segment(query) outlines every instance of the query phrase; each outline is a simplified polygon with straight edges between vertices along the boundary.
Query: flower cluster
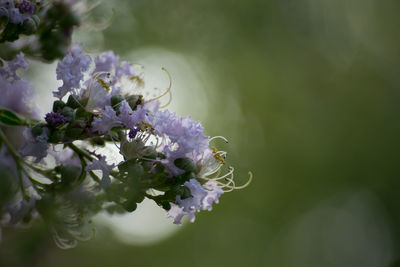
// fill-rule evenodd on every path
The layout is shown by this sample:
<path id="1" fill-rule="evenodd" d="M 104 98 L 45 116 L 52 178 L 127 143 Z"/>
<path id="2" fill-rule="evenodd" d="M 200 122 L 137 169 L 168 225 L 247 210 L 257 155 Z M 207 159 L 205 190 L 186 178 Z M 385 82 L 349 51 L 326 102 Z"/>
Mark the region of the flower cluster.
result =
<path id="1" fill-rule="evenodd" d="M 0 0 L 0 43 L 11 42 L 21 39 L 20 36 L 30 36 L 30 39 L 23 42 L 23 49 L 32 55 L 41 57 L 42 59 L 50 61 L 64 56 L 68 49 L 71 37 L 73 27 L 79 25 L 79 20 L 76 14 L 72 10 L 73 1 L 62 0 L 50 1 L 18 0 Z M 2 46 L 2 50 L 7 51 L 7 54 L 0 53 L 4 57 L 9 57 L 14 55 L 13 46 Z"/>
<path id="2" fill-rule="evenodd" d="M 33 218 L 40 216 L 53 234 L 55 242 L 59 247 L 68 248 L 75 246 L 77 241 L 90 239 L 94 233 L 90 218 L 101 211 L 112 213 L 133 212 L 145 198 L 152 200 L 166 211 L 168 217 L 172 218 L 174 223 L 180 225 L 185 216 L 193 223 L 197 212 L 204 210 L 210 211 L 223 193 L 246 187 L 251 181 L 251 173 L 247 184 L 236 186 L 233 177 L 234 169 L 230 167 L 223 173 L 226 154 L 210 144 L 217 139 L 227 140 L 220 136 L 211 138 L 205 135 L 202 125 L 188 117 L 180 117 L 159 105 L 162 98 L 171 95 L 172 82 L 168 72 L 164 70 L 170 80 L 168 88 L 157 96 L 147 98 L 143 96 L 143 73 L 128 62 L 122 61 L 111 51 L 105 52 L 93 58 L 85 53 L 79 46 L 72 46 L 57 66 L 56 75 L 61 85 L 53 92 L 54 100 L 52 107 L 42 120 L 38 118 L 35 107 L 30 104 L 33 94 L 30 84 L 18 76 L 17 69 L 26 69 L 28 65 L 22 53 L 17 54 L 13 60 L 0 62 L 0 167 L 2 174 L 0 181 L 0 228 L 30 224 Z M 0 18 L 7 18 L 7 23 L 0 37 L 12 40 L 7 33 L 7 27 L 23 27 L 31 19 L 39 13 L 46 18 L 43 25 L 50 31 L 48 36 L 44 27 L 39 31 L 44 37 L 42 59 L 50 59 L 60 56 L 63 52 L 55 52 L 44 44 L 61 32 L 50 30 L 55 27 L 63 33 L 71 34 L 67 27 L 76 23 L 66 23 L 70 14 L 65 8 L 66 2 L 54 1 L 48 6 L 34 6 L 32 1 L 4 1 L 0 1 Z M 99 154 L 99 148 L 113 148 L 117 155 Z"/>

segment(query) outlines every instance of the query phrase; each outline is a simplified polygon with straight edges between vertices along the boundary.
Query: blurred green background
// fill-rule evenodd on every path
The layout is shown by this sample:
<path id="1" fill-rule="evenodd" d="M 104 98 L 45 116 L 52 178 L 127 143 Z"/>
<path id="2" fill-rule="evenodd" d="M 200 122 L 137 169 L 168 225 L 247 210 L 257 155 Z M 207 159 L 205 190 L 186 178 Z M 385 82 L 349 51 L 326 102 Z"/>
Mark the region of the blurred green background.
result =
<path id="1" fill-rule="evenodd" d="M 400 1 L 360 0 L 249 0 L 245 1 L 225 0 L 180 1 L 176 0 L 105 1 L 93 11 L 99 21 L 115 12 L 110 26 L 101 32 L 88 33 L 87 46 L 100 50 L 112 49 L 123 58 L 139 50 L 161 49 L 180 56 L 191 66 L 191 70 L 200 82 L 208 103 L 198 103 L 199 99 L 187 97 L 184 102 L 186 114 L 202 121 L 208 135 L 224 135 L 231 141 L 227 148 L 229 163 L 236 167 L 238 181 L 245 182 L 248 169 L 252 171 L 255 179 L 248 188 L 223 195 L 213 211 L 200 213 L 194 224 L 187 224 L 169 238 L 152 245 L 126 245 L 115 239 L 111 232 L 103 229 L 94 240 L 67 251 L 58 249 L 40 223 L 30 230 L 18 230 L 5 233 L 0 248 L 0 266 L 99 266 L 305 266 L 333 266 L 348 267 L 400 266 L 400 174 L 399 170 L 400 132 L 400 32 Z M 204 106 L 203 110 L 191 110 L 191 105 Z M 161 65 L 168 69 L 169 61 Z"/>

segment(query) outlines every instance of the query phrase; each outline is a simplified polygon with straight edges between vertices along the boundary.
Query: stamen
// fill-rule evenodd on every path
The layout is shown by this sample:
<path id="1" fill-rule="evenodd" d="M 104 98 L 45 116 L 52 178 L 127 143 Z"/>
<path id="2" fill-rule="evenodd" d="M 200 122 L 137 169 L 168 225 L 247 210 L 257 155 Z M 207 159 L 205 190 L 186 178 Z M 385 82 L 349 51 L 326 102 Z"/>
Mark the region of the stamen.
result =
<path id="1" fill-rule="evenodd" d="M 144 104 L 146 104 L 152 102 L 161 98 L 167 94 L 168 93 L 169 93 L 172 86 L 172 79 L 168 71 L 164 68 L 162 68 L 163 71 L 167 73 L 169 80 L 169 85 L 167 89 L 164 93 L 157 97 L 144 102 Z"/>
<path id="2" fill-rule="evenodd" d="M 169 99 L 167 103 L 159 107 L 160 108 L 164 108 L 168 106 L 172 101 L 172 94 L 170 90 L 169 95 Z"/>
<path id="3" fill-rule="evenodd" d="M 212 146 L 211 148 L 213 153 L 214 158 L 221 164 L 224 165 L 225 163 L 224 156 L 226 153 L 226 151 L 224 155 L 224 151 L 220 151 L 222 152 L 220 153 L 219 154 L 220 150 L 219 152 L 216 147 Z"/>
<path id="4" fill-rule="evenodd" d="M 111 89 L 110 86 L 106 81 L 99 77 L 96 77 L 97 81 L 101 84 L 101 86 L 107 90 L 107 92 L 110 92 Z"/>
<path id="5" fill-rule="evenodd" d="M 250 172 L 247 174 L 249 174 L 249 178 L 247 182 L 244 184 L 240 186 L 236 186 L 235 184 L 234 177 L 234 168 L 232 167 L 231 166 L 229 172 L 224 175 L 220 177 L 213 178 L 201 177 L 197 177 L 200 179 L 217 183 L 219 185 L 223 188 L 228 188 L 228 190 L 224 190 L 224 192 L 228 192 L 245 188 L 251 183 L 253 176 L 254 175 Z M 225 179 L 229 182 L 228 183 L 224 183 L 219 180 Z M 232 176 L 229 178 L 227 177 Z"/>
<path id="6" fill-rule="evenodd" d="M 215 136 L 211 138 L 210 138 L 209 142 L 210 140 L 210 142 L 214 140 L 215 139 L 221 139 L 225 141 L 227 144 L 228 142 L 228 141 L 225 137 L 221 136 Z"/>
<path id="7" fill-rule="evenodd" d="M 128 80 L 133 82 L 138 83 L 136 84 L 140 87 L 143 87 L 144 86 L 144 82 L 143 79 L 142 79 L 138 76 L 132 76 L 128 78 Z"/>

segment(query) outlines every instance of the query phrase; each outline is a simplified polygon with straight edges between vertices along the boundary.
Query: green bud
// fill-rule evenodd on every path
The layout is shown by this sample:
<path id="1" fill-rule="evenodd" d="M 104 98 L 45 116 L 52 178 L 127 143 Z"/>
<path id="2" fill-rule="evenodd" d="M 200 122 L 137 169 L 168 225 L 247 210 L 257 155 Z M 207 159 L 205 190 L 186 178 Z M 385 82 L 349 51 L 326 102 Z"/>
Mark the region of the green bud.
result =
<path id="1" fill-rule="evenodd" d="M 153 166 L 153 162 L 148 161 L 144 161 L 142 164 L 143 167 L 146 172 L 151 170 L 151 169 Z"/>
<path id="2" fill-rule="evenodd" d="M 81 119 L 72 119 L 74 120 L 70 121 L 70 126 L 73 128 L 85 128 L 87 124 L 85 120 Z"/>
<path id="3" fill-rule="evenodd" d="M 135 201 L 125 201 L 127 202 L 123 203 L 123 207 L 124 207 L 126 211 L 131 212 L 133 212 L 135 209 L 136 211 L 137 205 Z"/>
<path id="4" fill-rule="evenodd" d="M 181 199 L 184 199 L 188 198 L 192 196 L 191 193 L 190 189 L 185 186 L 181 189 L 181 192 L 180 193 Z"/>
<path id="5" fill-rule="evenodd" d="M 81 103 L 79 101 L 75 96 L 71 95 L 70 95 L 67 101 L 67 106 L 71 107 L 71 108 L 75 109 L 79 107 L 81 107 Z"/>
<path id="6" fill-rule="evenodd" d="M 138 105 L 142 104 L 143 100 L 143 96 L 141 95 L 132 95 L 130 96 L 126 99 L 129 105 L 132 109 L 133 110 L 135 110 L 136 109 Z"/>
<path id="7" fill-rule="evenodd" d="M 129 165 L 127 169 L 128 173 L 128 176 L 130 180 L 138 180 L 142 178 L 144 174 L 144 169 L 142 165 L 138 163 L 134 163 L 136 164 Z"/>
<path id="8" fill-rule="evenodd" d="M 68 166 L 61 166 L 60 170 L 61 178 L 61 184 L 65 186 L 68 186 L 75 182 L 79 176 L 81 171 L 80 167 L 74 166 L 70 166 L 66 165 Z"/>
<path id="9" fill-rule="evenodd" d="M 53 112 L 57 112 L 62 110 L 66 105 L 63 101 L 59 100 L 55 100 L 57 101 L 54 101 L 53 106 Z"/>
<path id="10" fill-rule="evenodd" d="M 23 22 L 22 27 L 22 33 L 28 35 L 30 35 L 36 32 L 38 26 L 35 21 L 35 20 L 31 18 L 28 18 Z"/>
<path id="11" fill-rule="evenodd" d="M 196 169 L 196 165 L 193 160 L 192 160 L 188 158 L 179 158 L 174 160 L 174 165 L 180 169 L 184 170 L 188 172 L 192 172 Z"/>
<path id="12" fill-rule="evenodd" d="M 103 138 L 99 137 L 95 137 L 91 139 L 90 140 L 91 144 L 97 146 L 105 146 L 105 142 Z"/>
<path id="13" fill-rule="evenodd" d="M 170 210 L 171 208 L 170 202 L 168 201 L 163 201 L 160 203 L 163 209 L 164 208 L 166 210 Z"/>
<path id="14" fill-rule="evenodd" d="M 83 133 L 84 129 L 80 128 L 67 128 L 65 132 L 65 136 L 71 139 L 78 139 L 81 135 Z"/>
<path id="15" fill-rule="evenodd" d="M 35 137 L 40 136 L 43 132 L 43 125 L 37 124 L 39 125 L 36 125 L 31 129 L 32 133 Z"/>
<path id="16" fill-rule="evenodd" d="M 40 20 L 38 16 L 36 15 L 32 15 L 31 18 L 35 23 L 38 28 L 40 24 Z"/>
<path id="17" fill-rule="evenodd" d="M 89 118 L 93 115 L 89 112 L 88 112 L 84 109 L 85 108 L 79 107 L 76 112 L 76 117 L 83 118 Z"/>
<path id="18" fill-rule="evenodd" d="M 58 143 L 62 141 L 63 141 L 65 133 L 63 133 L 65 132 L 57 129 L 53 129 L 55 130 L 51 131 L 48 141 L 51 143 Z"/>
<path id="19" fill-rule="evenodd" d="M 74 26 L 79 25 L 80 21 L 79 22 L 79 17 L 74 14 L 75 13 L 69 12 L 71 13 L 66 14 L 61 22 L 63 26 L 67 26 L 70 27 Z"/>
<path id="20" fill-rule="evenodd" d="M 191 197 L 191 193 L 190 189 L 185 186 L 179 185 L 172 187 L 171 190 L 167 191 L 164 196 L 168 200 L 174 201 L 178 195 L 181 196 L 181 199 L 185 199 L 186 198 Z"/>
<path id="21" fill-rule="evenodd" d="M 61 114 L 66 117 L 68 117 L 73 118 L 74 116 L 74 111 L 71 107 L 67 106 L 65 106 L 62 110 Z"/>
<path id="22" fill-rule="evenodd" d="M 124 97 L 120 95 L 115 95 L 111 97 L 111 106 L 115 109 L 119 103 L 121 103 L 124 99 Z"/>

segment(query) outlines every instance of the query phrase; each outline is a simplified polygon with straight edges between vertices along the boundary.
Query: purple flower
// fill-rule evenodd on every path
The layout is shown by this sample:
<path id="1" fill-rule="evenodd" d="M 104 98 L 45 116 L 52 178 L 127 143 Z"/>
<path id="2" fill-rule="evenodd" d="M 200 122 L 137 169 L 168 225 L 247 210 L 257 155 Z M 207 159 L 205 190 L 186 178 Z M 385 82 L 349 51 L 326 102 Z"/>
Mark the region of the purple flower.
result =
<path id="1" fill-rule="evenodd" d="M 121 122 L 119 121 L 115 111 L 114 110 L 111 106 L 106 106 L 102 113 L 102 117 L 96 117 L 94 120 L 92 124 L 92 128 L 93 132 L 97 132 L 101 134 L 103 134 L 107 132 L 113 128 L 121 125 Z"/>
<path id="2" fill-rule="evenodd" d="M 34 137 L 31 132 L 31 129 L 27 128 L 24 133 L 26 140 L 26 142 L 24 146 L 19 151 L 22 156 L 32 156 L 36 158 L 34 163 L 36 163 L 40 162 L 43 158 L 47 156 L 48 145 L 47 140 L 48 140 L 47 131 L 47 127 L 46 129 L 45 127 L 43 132 L 40 136 Z"/>
<path id="3" fill-rule="evenodd" d="M 138 106 L 136 110 L 132 110 L 127 102 L 124 100 L 121 104 L 119 117 L 117 116 L 115 110 L 110 106 L 105 106 L 102 112 L 102 117 L 96 117 L 92 123 L 92 127 L 94 132 L 105 133 L 112 129 L 113 127 L 124 126 L 130 129 L 135 129 L 136 124 L 143 121 L 147 121 L 147 112 L 142 106 Z"/>
<path id="4" fill-rule="evenodd" d="M 94 58 L 95 68 L 93 74 L 105 72 L 110 72 L 117 69 L 119 65 L 119 56 L 117 56 L 111 51 L 107 51 Z"/>
<path id="5" fill-rule="evenodd" d="M 172 208 L 168 211 L 167 216 L 169 218 L 173 218 L 174 220 L 174 224 L 180 225 L 182 224 L 181 221 L 184 216 L 187 215 L 187 212 L 184 211 L 182 206 L 181 208 L 180 206 L 173 203 L 170 203 L 171 207 Z"/>
<path id="6" fill-rule="evenodd" d="M 30 1 L 24 0 L 18 5 L 18 8 L 21 13 L 25 13 L 32 14 L 34 13 L 34 6 Z"/>
<path id="7" fill-rule="evenodd" d="M 1 146 L 3 147 L 0 150 L 0 169 L 4 170 L 7 169 L 7 170 L 14 179 L 12 179 L 12 188 L 9 188 L 16 191 L 18 187 L 19 188 L 20 181 L 18 178 L 18 171 L 17 166 L 14 159 L 9 153 L 9 152 L 5 146 Z M 23 187 L 28 188 L 32 186 L 32 184 L 28 177 L 23 173 L 22 172 L 23 182 Z"/>
<path id="8" fill-rule="evenodd" d="M 10 0 L 0 0 L 0 16 L 3 16 L 8 17 L 10 22 L 14 24 L 20 24 L 26 19 L 31 15 L 29 13 L 25 13 L 25 14 L 20 12 L 20 9 L 15 7 L 14 1 Z"/>
<path id="9" fill-rule="evenodd" d="M 64 149 L 60 151 L 52 150 L 49 151 L 49 154 L 53 156 L 55 160 L 57 165 L 65 165 L 72 166 L 81 167 L 81 162 L 79 158 L 74 152 L 73 150 L 67 147 L 67 148 Z"/>
<path id="10" fill-rule="evenodd" d="M 125 61 L 124 60 L 121 64 L 121 66 L 118 66 L 116 69 L 116 76 L 119 77 L 125 76 L 134 77 L 136 75 L 133 67 L 129 62 Z"/>
<path id="11" fill-rule="evenodd" d="M 32 107 L 32 103 L 31 101 L 34 95 L 30 84 L 23 80 L 17 80 L 11 83 L 7 81 L 4 77 L 0 75 L 0 92 L 2 97 L 0 97 L 0 106 L 7 108 L 21 114 L 30 115 L 36 117 L 36 113 Z"/>
<path id="12" fill-rule="evenodd" d="M 128 128 L 133 129 L 138 122 L 147 121 L 147 110 L 143 108 L 144 107 L 139 105 L 133 112 L 127 101 L 123 100 L 121 103 L 119 119 L 124 126 Z"/>
<path id="13" fill-rule="evenodd" d="M 61 98 L 74 89 L 80 89 L 80 83 L 84 76 L 83 73 L 88 70 L 91 62 L 91 58 L 87 55 L 83 54 L 82 49 L 78 46 L 73 46 L 70 51 L 58 64 L 56 70 L 57 75 L 57 79 L 63 81 L 63 85 L 58 88 L 58 91 L 54 91 L 53 94 L 56 97 Z"/>
<path id="14" fill-rule="evenodd" d="M 177 200 L 178 205 L 171 203 L 171 208 L 168 212 L 168 216 L 174 218 L 174 224 L 181 224 L 181 220 L 186 214 L 188 217 L 190 222 L 194 222 L 195 218 L 195 213 L 204 210 L 212 210 L 212 203 L 218 203 L 218 200 L 223 191 L 215 182 L 207 182 L 203 187 L 196 179 L 192 179 L 184 184 L 187 188 L 189 188 L 192 196 L 188 198 L 182 200 L 180 196 L 177 196 L 176 202 Z"/>
<path id="15" fill-rule="evenodd" d="M 33 197 L 29 197 L 31 198 L 28 200 L 22 199 L 18 200 L 13 203 L 6 205 L 5 209 L 10 215 L 10 219 L 8 223 L 8 224 L 13 225 L 17 224 L 29 214 L 35 206 L 37 200 Z"/>
<path id="16" fill-rule="evenodd" d="M 112 170 L 115 166 L 114 164 L 109 165 L 106 161 L 104 156 L 103 156 L 98 159 L 100 160 L 94 160 L 91 164 L 86 167 L 86 171 L 101 170 L 102 172 L 101 186 L 104 188 L 109 186 L 111 185 L 111 181 L 109 175 Z"/>
<path id="17" fill-rule="evenodd" d="M 132 129 L 131 129 L 128 136 L 130 137 L 128 138 L 132 138 L 132 139 L 136 137 L 137 133 L 140 131 L 140 127 L 136 127 Z"/>
<path id="18" fill-rule="evenodd" d="M 202 205 L 202 209 L 211 211 L 212 209 L 212 204 L 215 203 L 219 203 L 219 198 L 224 192 L 217 184 L 216 182 L 212 181 L 208 181 L 208 182 L 204 184 L 204 187 L 208 189 L 207 195 L 204 197 Z"/>
<path id="19" fill-rule="evenodd" d="M 66 117 L 61 114 L 62 113 L 55 112 L 51 112 L 46 114 L 45 119 L 48 124 L 54 127 L 58 126 L 67 122 L 71 120 L 71 118 L 70 117 Z"/>
<path id="20" fill-rule="evenodd" d="M 28 67 L 28 63 L 26 62 L 24 58 L 24 54 L 22 52 L 17 55 L 16 55 L 14 59 L 10 61 L 3 61 L 2 59 L 3 66 L 0 67 L 0 75 L 9 81 L 12 82 L 16 80 L 20 80 L 20 77 L 17 75 L 16 70 L 20 68 L 25 69 Z"/>
<path id="21" fill-rule="evenodd" d="M 13 60 L 9 61 L 2 61 L 2 65 L 0 68 L 0 93 L 2 97 L 0 99 L 0 106 L 7 108 L 16 112 L 36 118 L 37 118 L 37 112 L 33 109 L 32 101 L 34 94 L 30 84 L 26 81 L 21 79 L 16 73 L 17 69 L 21 68 L 26 69 L 28 65 L 24 58 L 24 54 L 20 52 Z"/>
<path id="22" fill-rule="evenodd" d="M 166 166 L 168 172 L 172 175 L 178 175 L 184 172 L 173 164 L 174 160 L 178 158 L 188 157 L 196 160 L 196 155 L 203 153 L 203 151 L 207 150 L 209 146 L 209 137 L 205 136 L 203 132 L 204 130 L 200 123 L 194 121 L 189 117 L 183 117 L 179 118 L 175 114 L 167 110 L 155 112 L 154 118 L 150 119 L 155 130 L 155 134 L 163 137 L 167 137 L 169 141 L 163 148 L 163 153 L 168 157 L 163 162 Z"/>

